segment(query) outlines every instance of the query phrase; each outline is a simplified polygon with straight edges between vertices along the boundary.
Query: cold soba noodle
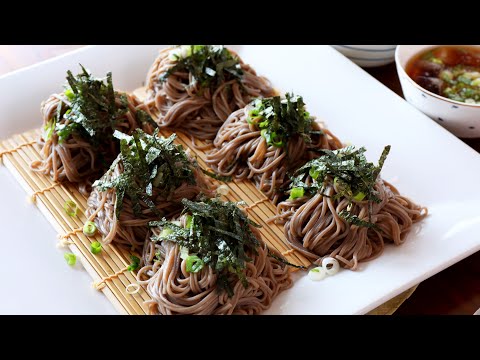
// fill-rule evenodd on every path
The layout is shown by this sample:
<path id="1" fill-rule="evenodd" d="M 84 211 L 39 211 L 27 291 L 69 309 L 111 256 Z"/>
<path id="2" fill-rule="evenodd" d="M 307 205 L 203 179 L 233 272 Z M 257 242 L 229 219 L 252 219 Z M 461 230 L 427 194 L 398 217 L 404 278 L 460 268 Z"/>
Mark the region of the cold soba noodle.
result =
<path id="1" fill-rule="evenodd" d="M 88 207 L 87 212 L 90 221 L 94 221 L 97 227 L 104 237 L 103 243 L 107 244 L 113 241 L 138 248 L 142 246 L 148 234 L 148 222 L 164 216 L 175 216 L 182 210 L 181 199 L 194 199 L 201 194 L 208 196 L 214 196 L 214 190 L 210 189 L 211 185 L 196 163 L 183 150 L 181 146 L 173 144 L 175 134 L 167 139 L 158 137 L 158 130 L 151 136 L 138 129 L 130 136 L 117 132 L 113 135 L 121 139 L 121 152 L 107 173 L 99 180 L 93 184 L 93 190 L 87 202 Z"/>
<path id="2" fill-rule="evenodd" d="M 140 127 L 151 134 L 156 125 L 147 113 L 141 110 L 142 105 L 133 97 L 127 94 L 114 91 L 112 83 L 111 73 L 107 74 L 106 80 L 95 78 L 82 67 L 82 73 L 74 77 L 69 70 L 67 78 L 68 83 L 63 93 L 51 95 L 49 99 L 42 104 L 41 109 L 43 120 L 43 132 L 39 140 L 42 147 L 41 154 L 44 160 L 32 162 L 31 168 L 46 175 L 59 182 L 66 180 L 79 185 L 79 189 L 84 195 L 88 195 L 91 183 L 109 166 L 118 153 L 118 140 L 114 139 L 112 135 L 115 129 L 129 134 L 135 129 Z"/>
<path id="3" fill-rule="evenodd" d="M 374 259 L 383 253 L 384 244 L 390 242 L 399 245 L 403 243 L 413 224 L 427 216 L 427 209 L 417 205 L 407 198 L 400 195 L 397 189 L 380 178 L 379 174 L 390 148 L 386 147 L 377 166 L 367 162 L 364 154 L 365 148 L 349 147 L 334 151 L 324 150 L 324 155 L 309 162 L 297 171 L 297 176 L 290 185 L 290 198 L 278 204 L 276 221 L 285 224 L 285 235 L 291 246 L 319 265 L 324 257 L 335 257 L 342 266 L 355 270 L 359 262 Z"/>
<path id="4" fill-rule="evenodd" d="M 183 45 L 162 50 L 149 71 L 146 82 L 148 97 L 145 104 L 158 110 L 158 117 L 159 126 L 182 130 L 187 134 L 199 139 L 213 139 L 219 128 L 231 113 L 238 109 L 243 107 L 254 98 L 258 97 L 273 96 L 273 91 L 268 80 L 256 74 L 255 70 L 243 62 L 235 52 L 222 46 L 202 45 Z"/>
<path id="5" fill-rule="evenodd" d="M 265 193 L 274 203 L 278 202 L 282 194 L 279 189 L 288 182 L 288 174 L 314 157 L 316 149 L 336 149 L 342 146 L 341 142 L 311 116 L 305 109 L 305 105 L 301 96 L 297 96 L 286 93 L 284 100 L 278 96 L 262 99 L 257 99 L 244 108 L 232 113 L 220 129 L 214 141 L 214 149 L 207 154 L 206 162 L 215 172 L 223 176 L 231 176 L 238 180 L 252 179 L 258 189 Z"/>
<path id="6" fill-rule="evenodd" d="M 192 202 L 184 199 L 185 210 L 178 221 L 170 222 L 166 220 L 154 223 L 152 241 L 146 242 L 142 259 L 144 266 L 137 274 L 138 283 L 147 286 L 147 291 L 152 298 L 148 303 L 151 314 L 256 314 L 269 308 L 278 293 L 290 287 L 292 283 L 287 267 L 277 258 L 272 257 L 254 223 L 233 203 L 213 199 L 202 202 Z"/>

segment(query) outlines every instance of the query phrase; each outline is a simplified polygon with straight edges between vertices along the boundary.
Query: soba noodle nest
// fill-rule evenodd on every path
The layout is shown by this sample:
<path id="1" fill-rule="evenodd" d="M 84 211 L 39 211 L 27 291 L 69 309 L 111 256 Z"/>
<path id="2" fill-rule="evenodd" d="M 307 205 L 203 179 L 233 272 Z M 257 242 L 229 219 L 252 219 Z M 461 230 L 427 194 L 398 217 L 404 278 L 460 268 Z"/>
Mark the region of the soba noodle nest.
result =
<path id="1" fill-rule="evenodd" d="M 357 269 L 359 262 L 369 261 L 376 258 L 382 254 L 386 243 L 401 245 L 405 240 L 413 225 L 426 217 L 428 212 L 426 208 L 418 205 L 409 199 L 401 195 L 397 189 L 392 185 L 378 177 L 374 186 L 377 196 L 382 201 L 378 203 L 366 201 L 351 201 L 343 196 L 334 200 L 339 188 L 333 183 L 333 179 L 328 180 L 322 192 L 317 192 L 313 197 L 305 196 L 292 200 L 288 199 L 279 203 L 277 207 L 277 215 L 274 219 L 278 223 L 285 224 L 284 233 L 289 245 L 320 266 L 324 257 L 335 257 L 343 267 L 353 270 Z M 345 210 L 362 220 L 372 222 L 376 227 L 357 226 L 347 221 L 338 214 Z M 305 183 L 311 183 L 312 179 L 309 175 Z M 369 207 L 371 212 L 369 217 Z"/>
<path id="2" fill-rule="evenodd" d="M 157 243 L 150 241 L 145 242 L 142 260 L 144 265 L 137 274 L 138 283 L 147 287 L 147 292 L 153 299 L 148 301 L 150 314 L 156 314 L 167 315 L 174 314 L 207 315 L 211 314 L 220 315 L 238 314 L 247 315 L 257 314 L 269 308 L 277 295 L 292 286 L 292 281 L 287 267 L 278 260 L 269 256 L 266 244 L 261 241 L 261 236 L 256 228 L 251 227 L 261 244 L 257 249 L 258 254 L 247 252 L 252 261 L 246 263 L 245 273 L 248 284 L 246 289 L 239 279 L 233 285 L 233 296 L 229 297 L 226 291 L 219 290 L 217 283 L 218 276 L 210 266 L 206 266 L 198 273 L 186 272 L 186 260 L 181 258 L 181 253 L 179 245 L 171 241 L 164 241 Z M 161 254 L 161 261 L 155 260 L 155 254 Z M 154 227 L 153 231 L 157 236 L 161 230 Z"/>
<path id="3" fill-rule="evenodd" d="M 148 97 L 145 103 L 148 107 L 158 109 L 158 126 L 181 130 L 195 138 L 205 140 L 214 138 L 219 128 L 231 113 L 243 107 L 254 98 L 261 97 L 273 96 L 274 91 L 266 78 L 258 76 L 253 68 L 243 62 L 234 51 L 224 49 L 236 58 L 243 73 L 239 78 L 232 76 L 227 71 L 222 71 L 226 81 L 220 81 L 212 87 L 203 87 L 194 77 L 191 72 L 183 71 L 177 71 L 169 75 L 164 81 L 160 80 L 161 76 L 165 74 L 179 61 L 171 58 L 171 52 L 176 49 L 171 47 L 160 51 L 159 55 L 149 70 L 146 81 Z M 209 49 L 221 51 L 219 47 L 205 46 Z M 214 76 L 219 77 L 218 73 Z"/>
<path id="4" fill-rule="evenodd" d="M 94 221 L 99 231 L 104 237 L 102 243 L 107 244 L 113 242 L 137 248 L 142 247 L 148 233 L 148 223 L 164 216 L 169 217 L 178 215 L 182 208 L 181 199 L 195 199 L 199 197 L 211 197 L 215 195 L 215 190 L 210 178 L 206 177 L 192 158 L 186 153 L 192 174 L 192 181 L 184 180 L 167 195 L 153 185 L 152 195 L 148 196 L 144 193 L 140 195 L 149 199 L 155 206 L 156 214 L 143 199 L 139 201 L 141 212 L 135 215 L 132 199 L 125 195 L 122 202 L 122 207 L 118 217 L 116 216 L 118 204 L 117 199 L 117 192 L 115 188 L 110 188 L 102 191 L 99 186 L 94 186 L 87 203 L 88 208 L 86 213 L 90 221 Z M 99 181 L 110 183 L 124 173 L 124 164 L 122 160 L 122 154 L 120 154 L 107 172 Z"/>
<path id="5" fill-rule="evenodd" d="M 89 137 L 79 132 L 72 132 L 65 141 L 59 141 L 59 134 L 54 130 L 46 136 L 46 132 L 51 125 L 52 120 L 60 110 L 61 119 L 57 126 L 69 125 L 69 121 L 64 118 L 65 113 L 71 109 L 71 103 L 68 97 L 63 93 L 51 95 L 41 106 L 44 132 L 40 135 L 38 142 L 42 148 L 40 152 L 43 159 L 31 163 L 31 169 L 51 177 L 54 182 L 68 181 L 77 184 L 81 193 L 86 196 L 90 193 L 92 182 L 104 172 L 115 158 L 119 152 L 118 141 L 112 135 L 114 130 L 102 137 L 100 144 L 94 144 Z M 134 129 L 139 128 L 151 134 L 155 127 L 149 122 L 143 122 L 144 117 L 139 116 L 139 111 L 146 107 L 135 97 L 125 93 L 115 92 L 115 103 L 119 115 L 115 121 L 115 129 L 130 135 Z M 125 111 L 118 111 L 125 106 L 125 99 L 126 103 Z M 146 112 L 142 114 L 148 116 Z"/>
<path id="6" fill-rule="evenodd" d="M 289 184 L 289 174 L 311 159 L 315 157 L 315 149 L 337 149 L 343 146 L 340 140 L 318 122 L 312 121 L 312 131 L 316 132 L 321 131 L 322 135 L 314 134 L 309 135 L 311 142 L 307 143 L 304 137 L 296 134 L 290 137 L 285 148 L 267 144 L 265 137 L 261 136 L 261 130 L 251 124 L 247 120 L 251 105 L 236 111 L 230 115 L 220 129 L 213 143 L 214 148 L 207 153 L 206 163 L 218 174 L 224 176 L 230 176 L 239 181 L 248 179 L 253 181 L 258 189 L 265 193 L 275 204 L 280 200 L 283 193 L 279 190 Z"/>

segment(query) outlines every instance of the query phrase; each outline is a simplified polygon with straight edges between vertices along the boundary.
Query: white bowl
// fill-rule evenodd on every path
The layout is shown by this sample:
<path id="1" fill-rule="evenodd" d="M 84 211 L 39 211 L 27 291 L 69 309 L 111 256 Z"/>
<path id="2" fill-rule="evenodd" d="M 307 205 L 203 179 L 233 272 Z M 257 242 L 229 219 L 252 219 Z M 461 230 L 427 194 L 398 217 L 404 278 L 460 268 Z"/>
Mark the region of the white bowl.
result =
<path id="1" fill-rule="evenodd" d="M 395 49 L 397 45 L 331 45 L 337 50 L 361 67 L 374 67 L 388 64 L 394 61 Z"/>
<path id="2" fill-rule="evenodd" d="M 395 54 L 395 58 L 397 70 L 404 96 L 406 100 L 438 123 L 457 136 L 464 138 L 475 138 L 480 137 L 480 105 L 476 104 L 468 104 L 452 100 L 433 93 L 423 88 L 407 75 L 405 68 L 408 62 L 412 57 L 428 48 L 436 47 L 440 45 L 399 45 L 396 50 Z"/>

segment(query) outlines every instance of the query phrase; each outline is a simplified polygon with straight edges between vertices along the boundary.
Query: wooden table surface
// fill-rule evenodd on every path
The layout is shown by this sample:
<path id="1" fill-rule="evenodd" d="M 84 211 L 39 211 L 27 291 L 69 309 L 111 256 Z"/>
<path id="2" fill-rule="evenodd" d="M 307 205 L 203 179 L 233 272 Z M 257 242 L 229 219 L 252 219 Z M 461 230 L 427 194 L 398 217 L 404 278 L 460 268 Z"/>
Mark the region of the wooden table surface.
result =
<path id="1" fill-rule="evenodd" d="M 423 314 L 473 314 L 480 306 L 480 252 L 478 252 L 421 283 L 411 297 L 405 301 L 394 315 Z M 0 45 L 0 75 L 64 53 L 81 47 L 81 45 Z M 394 64 L 365 70 L 399 95 L 403 96 Z M 469 139 L 463 141 L 480 153 L 480 139 Z"/>

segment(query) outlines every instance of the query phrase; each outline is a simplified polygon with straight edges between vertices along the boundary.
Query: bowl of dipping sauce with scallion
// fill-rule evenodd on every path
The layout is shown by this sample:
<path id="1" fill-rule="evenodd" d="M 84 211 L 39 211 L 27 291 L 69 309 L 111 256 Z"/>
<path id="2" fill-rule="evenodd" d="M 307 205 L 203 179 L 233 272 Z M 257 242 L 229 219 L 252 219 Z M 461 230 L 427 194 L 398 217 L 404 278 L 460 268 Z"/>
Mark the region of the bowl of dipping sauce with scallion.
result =
<path id="1" fill-rule="evenodd" d="M 480 137 L 480 45 L 399 45 L 396 50 L 395 59 L 398 73 L 405 99 L 417 108 L 458 137 L 469 138 L 475 138 Z"/>

